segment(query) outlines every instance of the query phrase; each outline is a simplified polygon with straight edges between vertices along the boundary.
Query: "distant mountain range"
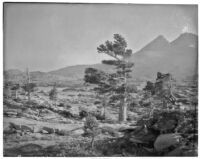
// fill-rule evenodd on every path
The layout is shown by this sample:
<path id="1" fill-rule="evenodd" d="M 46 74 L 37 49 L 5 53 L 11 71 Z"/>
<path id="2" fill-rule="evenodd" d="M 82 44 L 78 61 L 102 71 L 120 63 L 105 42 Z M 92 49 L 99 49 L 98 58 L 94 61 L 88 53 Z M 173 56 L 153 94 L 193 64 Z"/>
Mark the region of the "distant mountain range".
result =
<path id="1" fill-rule="evenodd" d="M 160 35 L 145 46 L 140 50 L 133 54 L 128 60 L 135 63 L 132 74 L 133 80 L 140 81 L 152 80 L 155 79 L 156 73 L 159 71 L 165 73 L 172 73 L 175 79 L 183 79 L 196 77 L 198 72 L 198 36 L 194 34 L 190 33 L 184 33 L 171 42 L 168 41 L 164 36 Z M 31 73 L 31 80 L 42 85 L 51 84 L 55 82 L 62 84 L 71 84 L 83 82 L 85 68 L 90 67 L 96 68 L 108 72 L 112 72 L 115 70 L 113 66 L 102 64 L 96 64 L 92 65 L 79 65 L 71 66 L 48 72 L 44 72 L 36 71 Z M 4 73 L 4 79 L 11 81 L 20 82 L 25 79 L 25 73 L 19 70 L 5 70 Z"/>
<path id="2" fill-rule="evenodd" d="M 185 33 L 183 34 L 182 34 L 177 38 L 171 42 L 167 41 L 163 36 L 159 36 L 152 41 L 137 52 L 130 58 L 130 62 L 131 61 L 135 63 L 135 67 L 133 73 L 133 75 L 137 78 L 138 78 L 142 79 L 155 77 L 155 76 L 158 71 L 167 73 L 171 73 L 176 79 L 182 79 L 195 76 L 197 75 L 198 63 L 198 36 L 190 33 Z"/>

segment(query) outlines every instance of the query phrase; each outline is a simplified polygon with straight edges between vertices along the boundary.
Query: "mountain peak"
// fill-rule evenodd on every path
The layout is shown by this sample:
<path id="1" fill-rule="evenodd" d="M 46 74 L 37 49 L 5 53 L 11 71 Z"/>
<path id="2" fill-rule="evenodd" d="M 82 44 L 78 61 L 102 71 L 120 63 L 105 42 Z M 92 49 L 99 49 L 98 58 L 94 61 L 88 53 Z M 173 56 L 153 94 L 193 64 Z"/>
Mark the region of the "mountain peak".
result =
<path id="1" fill-rule="evenodd" d="M 199 37 L 197 35 L 192 33 L 186 32 L 181 34 L 174 40 L 174 41 L 182 39 L 196 39 Z"/>
<path id="2" fill-rule="evenodd" d="M 167 39 L 162 35 L 158 35 L 160 36 L 156 36 L 158 37 L 154 39 L 164 40 L 167 41 Z"/>
<path id="3" fill-rule="evenodd" d="M 145 46 L 142 50 L 156 50 L 168 48 L 169 44 L 170 44 L 168 40 L 162 35 L 160 35 L 158 36 Z"/>
<path id="4" fill-rule="evenodd" d="M 165 43 L 169 43 L 169 41 L 162 35 L 157 36 L 151 43 L 154 42 L 154 43 L 157 42 L 161 43 L 161 42 Z"/>
<path id="5" fill-rule="evenodd" d="M 183 32 L 185 33 L 180 34 L 180 36 L 185 36 L 189 37 L 190 36 L 194 36 L 194 37 L 198 35 L 188 32 Z"/>
<path id="6" fill-rule="evenodd" d="M 176 39 L 171 42 L 172 45 L 180 47 L 195 47 L 195 49 L 198 45 L 198 36 L 192 33 L 190 33 L 186 32 L 188 33 L 183 33 L 176 38 Z"/>

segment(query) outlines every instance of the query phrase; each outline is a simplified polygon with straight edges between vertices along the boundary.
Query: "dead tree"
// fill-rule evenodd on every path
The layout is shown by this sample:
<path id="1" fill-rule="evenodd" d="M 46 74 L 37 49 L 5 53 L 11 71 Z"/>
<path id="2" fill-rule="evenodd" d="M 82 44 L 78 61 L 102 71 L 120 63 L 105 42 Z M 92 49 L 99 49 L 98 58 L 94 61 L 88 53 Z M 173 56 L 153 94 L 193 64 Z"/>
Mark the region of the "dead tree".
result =
<path id="1" fill-rule="evenodd" d="M 31 82 L 30 81 L 30 76 L 28 68 L 27 67 L 26 74 L 26 81 L 24 85 L 22 87 L 27 94 L 29 103 L 31 99 L 31 93 L 35 91 L 34 90 L 36 86 L 36 84 Z"/>

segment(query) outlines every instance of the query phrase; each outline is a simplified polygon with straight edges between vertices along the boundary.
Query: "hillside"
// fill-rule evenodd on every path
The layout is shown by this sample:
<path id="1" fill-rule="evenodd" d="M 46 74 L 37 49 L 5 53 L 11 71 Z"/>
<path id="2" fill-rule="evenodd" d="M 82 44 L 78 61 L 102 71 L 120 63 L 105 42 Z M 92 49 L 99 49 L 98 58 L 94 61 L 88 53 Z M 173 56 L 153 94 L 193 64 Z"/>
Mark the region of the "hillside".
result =
<path id="1" fill-rule="evenodd" d="M 95 64 L 93 65 L 81 65 L 71 66 L 59 69 L 54 71 L 48 72 L 50 74 L 54 75 L 58 75 L 63 76 L 69 79 L 82 79 L 84 76 L 84 72 L 86 68 L 91 67 L 102 70 L 107 72 L 111 72 L 113 71 L 113 67 L 108 65 L 102 64 Z"/>
<path id="2" fill-rule="evenodd" d="M 58 86 L 65 86 L 78 85 L 83 84 L 83 82 L 84 72 L 86 68 L 91 67 L 99 69 L 107 72 L 111 72 L 114 70 L 112 66 L 110 66 L 103 64 L 95 64 L 93 65 L 81 65 L 71 66 L 48 72 L 44 72 L 36 71 L 30 72 L 30 75 L 31 81 L 36 83 L 41 86 L 45 86 L 52 85 L 56 82 Z M 16 69 L 15 70 L 11 69 L 11 70 L 4 71 L 4 81 L 11 81 L 15 83 L 24 83 L 26 79 L 26 73 Z"/>

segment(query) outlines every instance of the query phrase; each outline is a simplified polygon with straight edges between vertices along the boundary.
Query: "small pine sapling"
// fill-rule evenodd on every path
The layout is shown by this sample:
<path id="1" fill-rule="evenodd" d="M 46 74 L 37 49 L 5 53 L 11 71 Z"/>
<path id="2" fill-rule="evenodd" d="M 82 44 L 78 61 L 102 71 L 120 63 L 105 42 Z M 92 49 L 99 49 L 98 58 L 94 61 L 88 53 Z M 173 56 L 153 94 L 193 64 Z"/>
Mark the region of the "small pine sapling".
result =
<path id="1" fill-rule="evenodd" d="M 91 147 L 93 150 L 94 146 L 95 137 L 100 133 L 99 124 L 95 117 L 90 114 L 86 117 L 86 119 L 84 124 L 84 128 L 85 134 L 86 134 L 92 138 L 91 143 Z"/>
<path id="2" fill-rule="evenodd" d="M 26 93 L 27 91 L 28 101 L 32 100 L 31 99 L 31 92 L 34 92 L 34 90 L 36 86 L 36 84 L 34 83 L 27 83 L 23 85 L 22 88 Z"/>

